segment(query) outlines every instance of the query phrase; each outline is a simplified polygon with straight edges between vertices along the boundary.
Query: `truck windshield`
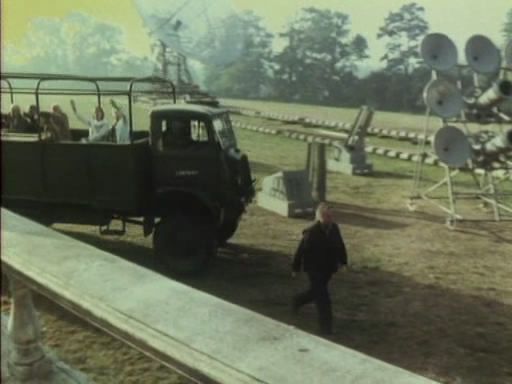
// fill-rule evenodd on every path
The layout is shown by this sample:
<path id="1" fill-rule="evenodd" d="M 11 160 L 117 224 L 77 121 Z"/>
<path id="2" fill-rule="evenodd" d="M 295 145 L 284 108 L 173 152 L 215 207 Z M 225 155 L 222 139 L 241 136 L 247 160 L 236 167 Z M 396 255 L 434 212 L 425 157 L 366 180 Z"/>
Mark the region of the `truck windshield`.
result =
<path id="1" fill-rule="evenodd" d="M 222 148 L 226 149 L 231 148 L 236 148 L 237 146 L 236 139 L 229 120 L 229 118 L 226 114 L 225 116 L 221 116 L 213 118 L 213 126 L 216 134 L 221 144 Z"/>

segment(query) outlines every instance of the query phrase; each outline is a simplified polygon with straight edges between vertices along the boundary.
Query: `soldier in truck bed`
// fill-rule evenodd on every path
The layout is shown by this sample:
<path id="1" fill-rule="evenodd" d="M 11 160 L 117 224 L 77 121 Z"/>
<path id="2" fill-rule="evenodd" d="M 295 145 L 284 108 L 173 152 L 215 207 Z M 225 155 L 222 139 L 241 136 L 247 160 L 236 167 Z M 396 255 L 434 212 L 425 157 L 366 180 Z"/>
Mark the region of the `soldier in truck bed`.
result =
<path id="1" fill-rule="evenodd" d="M 29 123 L 22 115 L 20 106 L 16 104 L 12 104 L 10 110 L 8 117 L 9 130 L 10 132 L 25 133 L 29 133 Z"/>
<path id="2" fill-rule="evenodd" d="M 39 131 L 38 115 L 38 111 L 36 105 L 30 105 L 27 109 L 27 111 L 23 114 L 28 124 L 27 125 L 27 132 L 30 133 L 38 133 Z"/>
<path id="3" fill-rule="evenodd" d="M 76 104 L 74 100 L 70 100 L 71 108 L 77 119 L 83 123 L 88 126 L 89 131 L 89 135 L 87 139 L 83 140 L 87 142 L 107 142 L 112 141 L 110 136 L 112 127 L 106 118 L 103 108 L 99 104 L 95 108 L 92 117 L 88 119 L 81 115 L 77 110 Z"/>
<path id="4" fill-rule="evenodd" d="M 292 305 L 295 313 L 305 304 L 315 302 L 318 314 L 320 334 L 332 334 L 332 310 L 331 301 L 328 290 L 328 283 L 334 273 L 342 266 L 347 265 L 347 252 L 338 225 L 334 222 L 331 210 L 326 203 L 321 203 L 318 207 L 316 213 L 316 223 L 304 230 L 302 239 L 297 250 L 292 266 L 293 274 L 302 270 L 308 274 L 310 285 L 308 290 L 295 296 Z"/>

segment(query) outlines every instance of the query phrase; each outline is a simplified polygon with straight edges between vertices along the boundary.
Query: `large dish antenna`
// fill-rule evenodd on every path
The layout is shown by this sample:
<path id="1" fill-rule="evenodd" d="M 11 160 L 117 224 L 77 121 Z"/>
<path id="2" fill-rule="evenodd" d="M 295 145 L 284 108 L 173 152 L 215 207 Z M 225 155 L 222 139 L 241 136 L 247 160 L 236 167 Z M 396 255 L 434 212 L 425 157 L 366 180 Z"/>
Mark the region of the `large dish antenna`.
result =
<path id="1" fill-rule="evenodd" d="M 460 129 L 456 127 L 448 125 L 439 129 L 434 136 L 433 147 L 435 153 L 441 162 L 451 167 L 459 168 L 464 166 L 471 159 L 472 153 L 472 147 L 465 133 Z"/>
<path id="2" fill-rule="evenodd" d="M 212 52 L 220 48 L 220 40 L 230 33 L 226 27 L 227 21 L 237 14 L 230 0 L 133 0 L 137 9 L 143 20 L 150 35 L 171 50 L 190 59 L 208 63 Z M 222 49 L 222 57 L 221 62 L 215 64 L 225 64 L 235 61 L 241 53 L 241 46 L 234 44 L 228 49 Z"/>
<path id="3" fill-rule="evenodd" d="M 425 63 L 432 69 L 441 71 L 445 71 L 449 70 L 457 65 L 458 54 L 457 53 L 457 49 L 453 41 L 446 35 L 439 33 L 430 33 L 422 40 L 420 50 L 421 55 Z"/>
<path id="4" fill-rule="evenodd" d="M 424 102 L 431 110 L 435 114 L 442 118 L 448 119 L 449 118 L 453 118 L 459 115 L 464 107 L 464 103 L 462 95 L 459 89 L 453 84 L 443 79 L 434 79 L 427 84 L 424 91 Z"/>
<path id="5" fill-rule="evenodd" d="M 485 36 L 481 35 L 474 35 L 466 42 L 465 52 L 468 65 L 476 72 L 480 74 L 492 74 L 499 71 L 501 63 L 501 55 L 499 50 L 491 40 Z"/>

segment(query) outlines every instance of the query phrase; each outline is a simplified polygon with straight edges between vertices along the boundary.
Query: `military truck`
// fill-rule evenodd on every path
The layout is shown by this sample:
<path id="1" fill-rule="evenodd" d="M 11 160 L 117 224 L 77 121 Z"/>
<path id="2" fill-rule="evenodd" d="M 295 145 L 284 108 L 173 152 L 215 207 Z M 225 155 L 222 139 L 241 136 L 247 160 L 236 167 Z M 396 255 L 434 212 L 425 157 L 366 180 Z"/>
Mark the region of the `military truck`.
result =
<path id="1" fill-rule="evenodd" d="M 179 273 L 196 272 L 204 268 L 216 253 L 217 247 L 223 244 L 235 233 L 241 216 L 254 196 L 254 185 L 247 156 L 239 150 L 227 110 L 200 105 L 177 103 L 174 85 L 167 80 L 155 77 L 137 78 L 107 78 L 57 75 L 2 73 L 2 93 L 9 94 L 12 102 L 17 94 L 33 94 L 39 116 L 39 133 L 19 133 L 2 126 L 2 206 L 47 224 L 68 223 L 98 225 L 102 234 L 125 233 L 127 223 L 141 224 L 145 236 L 153 235 L 153 248 L 156 262 L 168 272 Z M 98 106 L 104 97 L 127 97 L 127 111 L 130 133 L 130 143 L 124 144 L 112 142 L 82 142 L 89 130 L 71 127 L 71 141 L 53 141 L 41 117 L 51 112 L 42 111 L 40 98 L 44 95 L 54 96 L 94 95 Z M 154 107 L 133 105 L 134 95 L 141 98 L 157 89 L 168 89 L 167 103 Z M 133 112 L 134 107 L 148 109 L 148 119 L 135 128 Z M 168 85 L 137 90 L 140 86 L 155 83 Z M 114 221 L 119 219 L 119 231 L 112 230 Z M 35 82 L 34 89 L 26 86 L 28 80 Z M 80 84 L 92 84 L 84 88 Z M 63 82 L 71 86 L 62 87 Z"/>

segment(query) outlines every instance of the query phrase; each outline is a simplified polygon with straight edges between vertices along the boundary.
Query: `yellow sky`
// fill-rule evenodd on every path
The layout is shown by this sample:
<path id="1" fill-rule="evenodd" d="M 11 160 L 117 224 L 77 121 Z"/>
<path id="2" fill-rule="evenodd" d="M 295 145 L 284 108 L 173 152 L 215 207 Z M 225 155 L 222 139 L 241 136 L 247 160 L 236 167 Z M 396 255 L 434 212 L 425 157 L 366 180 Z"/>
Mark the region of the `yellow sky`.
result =
<path id="1" fill-rule="evenodd" d="M 125 33 L 127 46 L 136 52 L 143 55 L 148 54 L 150 41 L 144 30 L 143 23 L 131 0 L 15 0 L 2 0 L 2 6 L 1 24 L 2 30 L 2 44 L 9 43 L 15 44 L 21 41 L 32 19 L 36 17 L 49 17 L 62 18 L 72 12 L 76 11 L 89 14 L 102 21 L 109 22 L 121 26 Z"/>

